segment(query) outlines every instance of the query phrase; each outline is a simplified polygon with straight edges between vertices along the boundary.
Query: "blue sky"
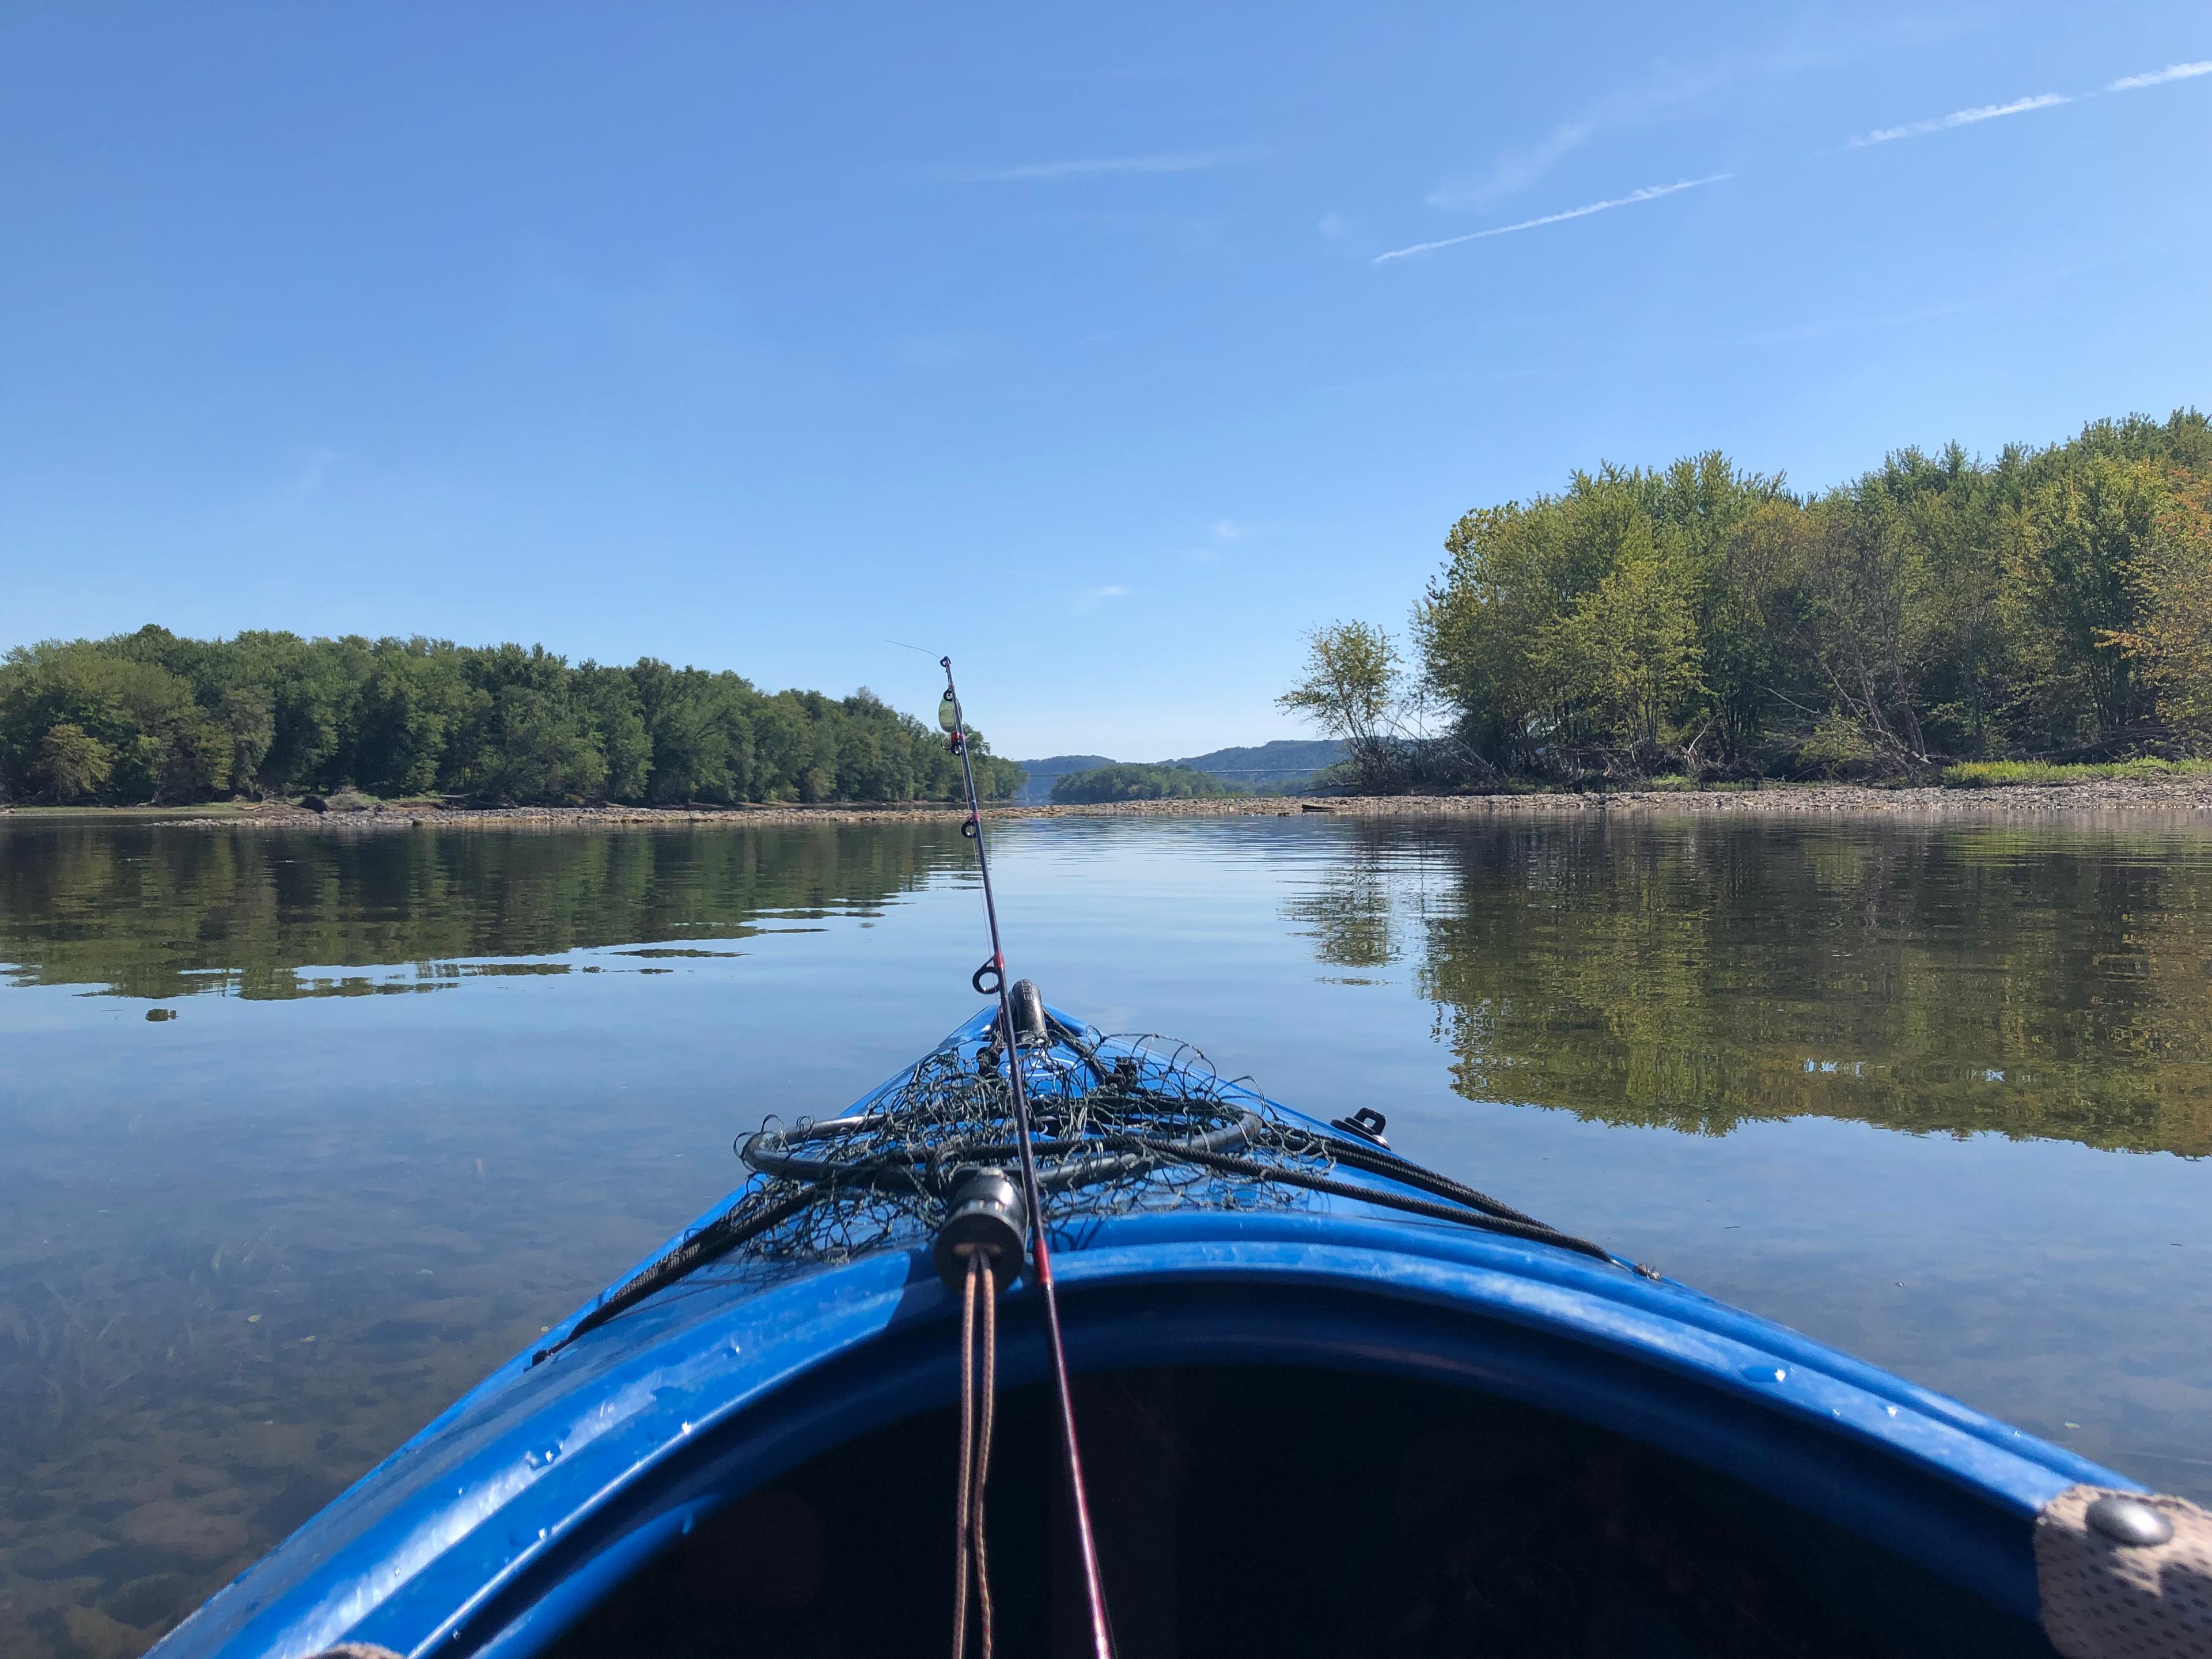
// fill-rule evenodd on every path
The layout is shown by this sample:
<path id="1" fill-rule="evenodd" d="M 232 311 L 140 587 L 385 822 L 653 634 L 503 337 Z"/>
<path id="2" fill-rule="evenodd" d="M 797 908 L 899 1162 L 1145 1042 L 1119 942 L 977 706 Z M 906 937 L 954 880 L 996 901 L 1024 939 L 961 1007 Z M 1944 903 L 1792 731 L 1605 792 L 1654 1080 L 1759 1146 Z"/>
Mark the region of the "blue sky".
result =
<path id="1" fill-rule="evenodd" d="M 1551 488 L 1599 459 L 1651 465 L 1710 447 L 1807 488 L 1837 482 L 1903 443 L 2050 441 L 2096 416 L 2212 402 L 2212 10 L 2191 4 L 1014 7 L 40 5 L 15 0 L 0 30 L 0 645 L 161 623 L 195 635 L 255 627 L 541 641 L 574 658 L 654 655 L 842 693 L 860 684 L 926 713 L 934 668 L 892 639 L 956 653 L 972 714 L 1003 753 L 1181 754 L 1304 731 L 1272 708 L 1310 624 L 1344 616 L 1401 624 L 1459 512 Z"/>

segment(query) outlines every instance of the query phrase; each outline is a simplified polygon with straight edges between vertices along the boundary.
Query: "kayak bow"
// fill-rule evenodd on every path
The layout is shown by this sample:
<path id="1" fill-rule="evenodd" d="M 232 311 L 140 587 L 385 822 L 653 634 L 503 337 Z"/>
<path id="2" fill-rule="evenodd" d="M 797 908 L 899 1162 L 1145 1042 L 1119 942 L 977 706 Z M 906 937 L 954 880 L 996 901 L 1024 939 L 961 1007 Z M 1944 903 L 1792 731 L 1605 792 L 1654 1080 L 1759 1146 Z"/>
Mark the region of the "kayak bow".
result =
<path id="1" fill-rule="evenodd" d="M 2207 1559 L 2203 1514 L 1952 1401 L 1615 1257 L 1387 1150 L 1376 1112 L 1332 1127 L 1216 1076 L 1194 1050 L 1105 1036 L 1038 1003 L 1013 1036 L 988 1012 L 836 1119 L 764 1128 L 743 1142 L 747 1182 L 604 1293 L 500 1368 L 166 1638 L 161 1655 L 307 1656 L 350 1643 L 408 1655 L 940 1653 L 956 1543 L 942 1522 L 955 1480 L 962 1298 L 935 1246 L 966 1181 L 1012 1158 L 1007 1075 L 1020 1067 L 1039 1132 L 1034 1151 L 1118 1653 L 2033 1654 L 2097 1652 L 2067 1620 L 2130 1583 L 2141 1617 L 2185 1619 L 2171 1562 Z M 996 1258 L 998 1432 L 989 1533 L 1000 1639 L 1011 1652 L 1088 1651 L 1074 1549 L 1064 1524 L 1047 1343 L 1030 1262 Z"/>

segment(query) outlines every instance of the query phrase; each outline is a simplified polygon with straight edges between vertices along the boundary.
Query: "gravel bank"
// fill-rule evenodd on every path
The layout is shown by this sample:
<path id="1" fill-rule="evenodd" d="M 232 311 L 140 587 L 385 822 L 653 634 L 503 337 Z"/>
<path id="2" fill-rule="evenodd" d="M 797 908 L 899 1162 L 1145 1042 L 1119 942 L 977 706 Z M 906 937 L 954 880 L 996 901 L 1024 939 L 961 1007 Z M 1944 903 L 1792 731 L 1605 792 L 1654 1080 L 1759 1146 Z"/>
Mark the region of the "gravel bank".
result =
<path id="1" fill-rule="evenodd" d="M 1322 801 L 1245 797 L 1075 805 L 994 806 L 985 809 L 989 818 L 1293 817 L 1309 813 L 1364 818 L 1454 818 L 1603 814 L 1650 816 L 1854 816 L 2016 818 L 2024 816 L 2156 812 L 2212 814 L 2212 779 L 2189 779 L 1970 789 L 1934 787 L 1872 788 L 1845 785 L 1783 785 L 1749 790 L 1630 790 L 1584 793 L 1332 798 Z M 205 830 L 265 828 L 358 834 L 413 829 L 484 830 L 878 823 L 959 821 L 961 811 L 943 805 L 751 805 L 731 808 L 605 807 L 464 809 L 404 805 L 317 813 L 295 805 L 274 804 L 237 812 L 0 809 L 0 823 L 146 821 Z"/>

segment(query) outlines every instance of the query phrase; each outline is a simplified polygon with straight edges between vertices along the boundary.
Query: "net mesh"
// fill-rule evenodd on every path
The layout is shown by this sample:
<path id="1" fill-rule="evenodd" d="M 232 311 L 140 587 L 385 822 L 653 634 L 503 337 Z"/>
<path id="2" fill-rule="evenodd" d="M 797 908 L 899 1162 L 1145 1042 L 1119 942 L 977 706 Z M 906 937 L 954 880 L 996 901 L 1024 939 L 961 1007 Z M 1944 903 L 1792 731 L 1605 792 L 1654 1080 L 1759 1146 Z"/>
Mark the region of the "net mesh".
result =
<path id="1" fill-rule="evenodd" d="M 1562 1248 L 1613 1263 L 1600 1245 L 1562 1233 L 1456 1181 L 1406 1162 L 1370 1142 L 1358 1124 L 1337 1120 L 1340 1138 L 1317 1133 L 1277 1110 L 1245 1079 L 1224 1079 L 1196 1048 L 1154 1035 L 1094 1038 L 1052 1019 L 1048 1034 L 1010 1048 L 994 1038 L 950 1040 L 845 1116 L 765 1125 L 736 1148 L 753 1174 L 729 1206 L 606 1295 L 532 1359 L 533 1364 L 711 1262 L 718 1265 L 702 1282 L 763 1282 L 884 1250 L 914 1249 L 933 1237 L 964 1179 L 978 1170 L 1014 1170 L 1019 1157 L 1009 1066 L 1019 1066 L 1030 1115 L 1044 1225 L 1079 1246 L 1085 1222 L 1127 1213 L 1185 1209 L 1250 1210 L 1313 1205 L 1323 1194 Z M 1339 1166 L 1385 1177 L 1382 1184 L 1339 1179 Z"/>
<path id="2" fill-rule="evenodd" d="M 934 1233 L 963 1176 L 979 1168 L 1015 1169 L 1018 1156 L 1008 1065 L 1022 1065 L 1045 1219 L 1056 1231 L 1094 1217 L 1190 1206 L 1250 1208 L 1308 1202 L 1311 1192 L 1269 1178 L 1276 1170 L 1325 1176 L 1334 1167 L 1327 1141 L 1284 1120 L 1245 1079 L 1224 1080 L 1199 1049 L 1153 1034 L 1107 1038 L 1096 1047 L 1065 1034 L 1051 1047 L 946 1044 L 853 1113 L 837 1119 L 768 1124 L 738 1147 L 756 1177 L 731 1217 L 749 1230 L 744 1255 L 766 1267 L 836 1263 L 876 1249 L 908 1246 Z M 1196 1161 L 1206 1153 L 1233 1156 L 1237 1170 Z"/>

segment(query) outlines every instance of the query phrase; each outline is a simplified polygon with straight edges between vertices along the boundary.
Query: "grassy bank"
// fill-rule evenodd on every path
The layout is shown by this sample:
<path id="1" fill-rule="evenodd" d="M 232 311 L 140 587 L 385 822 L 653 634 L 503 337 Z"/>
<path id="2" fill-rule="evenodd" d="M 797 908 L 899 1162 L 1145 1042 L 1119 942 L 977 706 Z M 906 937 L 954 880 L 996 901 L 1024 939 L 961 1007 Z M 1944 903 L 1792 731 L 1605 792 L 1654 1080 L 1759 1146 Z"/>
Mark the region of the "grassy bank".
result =
<path id="1" fill-rule="evenodd" d="M 1956 788 L 1990 788 L 2033 786 L 2062 786 L 2115 781 L 2154 781 L 2193 778 L 2212 778 L 2212 761 L 2190 759 L 2172 762 L 2147 757 L 2117 763 L 2061 764 L 2027 761 L 1998 761 L 1966 763 L 1947 767 L 1942 775 L 1943 783 Z"/>

